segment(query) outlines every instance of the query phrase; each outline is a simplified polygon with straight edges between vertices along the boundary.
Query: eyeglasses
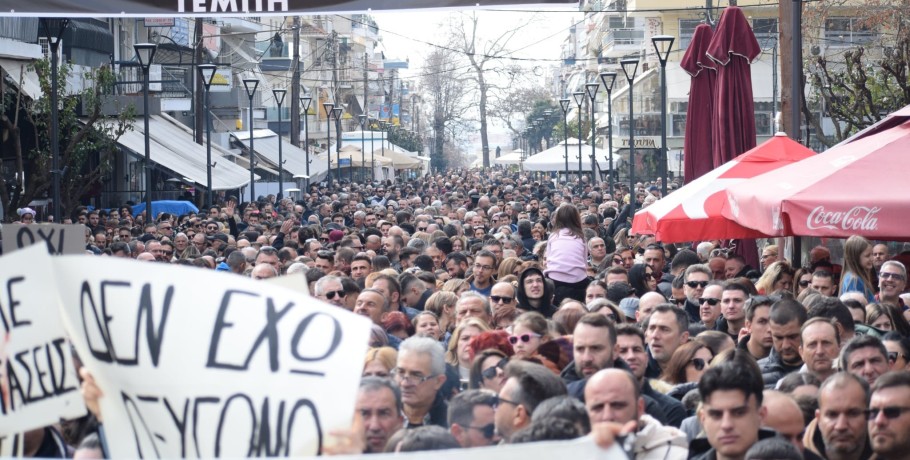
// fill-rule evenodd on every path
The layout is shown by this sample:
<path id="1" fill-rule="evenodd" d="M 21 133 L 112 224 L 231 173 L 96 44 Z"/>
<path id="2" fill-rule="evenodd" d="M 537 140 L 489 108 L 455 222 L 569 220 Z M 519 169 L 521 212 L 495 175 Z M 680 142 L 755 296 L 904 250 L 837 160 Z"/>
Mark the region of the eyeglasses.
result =
<path id="1" fill-rule="evenodd" d="M 122 238 L 127 238 L 131 237 L 131 234 L 127 233 L 125 234 L 120 234 L 119 237 Z"/>
<path id="2" fill-rule="evenodd" d="M 800 287 L 808 287 L 810 283 L 810 280 L 800 280 L 798 283 Z"/>
<path id="3" fill-rule="evenodd" d="M 906 361 L 908 359 L 907 355 L 897 352 L 888 352 L 887 355 L 889 361 L 893 363 L 894 362 L 896 362 L 898 358 L 902 358 Z"/>
<path id="4" fill-rule="evenodd" d="M 427 227 L 419 227 L 417 230 L 421 232 L 425 232 L 427 229 Z"/>
<path id="5" fill-rule="evenodd" d="M 508 364 L 509 360 L 508 358 L 502 358 L 497 364 L 482 371 L 481 374 L 484 379 L 492 379 L 497 376 L 497 371 L 504 368 Z"/>
<path id="6" fill-rule="evenodd" d="M 661 276 L 658 274 L 651 272 L 653 273 L 646 273 L 644 274 L 644 278 L 650 278 L 654 280 L 659 280 Z"/>
<path id="7" fill-rule="evenodd" d="M 512 345 L 516 345 L 520 341 L 524 343 L 528 343 L 532 338 L 537 338 L 542 337 L 538 334 L 532 333 L 527 333 L 519 336 L 513 336 L 515 335 L 509 337 L 509 341 Z"/>
<path id="8" fill-rule="evenodd" d="M 690 360 L 690 363 L 693 364 L 694 368 L 698 371 L 702 371 L 705 367 L 706 363 L 704 359 L 700 358 L 694 358 Z"/>
<path id="9" fill-rule="evenodd" d="M 674 298 L 673 301 L 677 306 L 681 306 L 685 304 L 687 302 L 687 298 Z"/>
<path id="10" fill-rule="evenodd" d="M 162 251 L 163 254 L 167 256 L 172 256 L 174 252 L 175 251 Z"/>
<path id="11" fill-rule="evenodd" d="M 173 228 L 170 226 L 164 226 L 160 228 L 163 230 L 170 230 Z"/>
<path id="12" fill-rule="evenodd" d="M 433 375 L 424 376 L 418 373 L 414 374 L 409 374 L 405 371 L 396 368 L 391 370 L 390 375 L 395 379 L 402 383 L 406 383 L 410 384 L 419 385 L 434 377 Z"/>
<path id="13" fill-rule="evenodd" d="M 688 287 L 689 287 L 694 289 L 699 287 L 704 288 L 709 284 L 709 281 L 689 281 L 685 283 Z"/>
<path id="14" fill-rule="evenodd" d="M 474 266 L 473 267 L 475 271 L 481 271 L 481 270 L 485 271 L 489 271 L 493 270 L 494 267 L 488 265 L 474 264 Z"/>
<path id="15" fill-rule="evenodd" d="M 502 403 L 510 404 L 516 406 L 520 406 L 520 403 L 506 399 L 502 397 L 497 395 L 493 400 L 492 403 L 494 410 L 498 408 Z"/>
<path id="16" fill-rule="evenodd" d="M 481 427 L 467 426 L 467 428 L 472 429 L 478 430 L 486 439 L 492 439 L 495 435 L 495 423 L 491 423 Z"/>
<path id="17" fill-rule="evenodd" d="M 336 298 L 337 297 L 341 298 L 345 296 L 345 291 L 343 290 L 338 290 L 334 291 L 330 291 L 325 293 L 324 295 L 328 300 L 332 300 Z"/>
<path id="18" fill-rule="evenodd" d="M 880 279 L 892 279 L 896 280 L 901 281 L 905 279 L 905 276 L 901 274 L 897 273 L 885 272 L 880 272 L 879 275 Z"/>
<path id="19" fill-rule="evenodd" d="M 880 413 L 884 414 L 885 418 L 890 419 L 888 420 L 899 418 L 904 412 L 910 411 L 910 407 L 892 406 L 881 408 L 870 408 L 868 411 L 870 421 L 876 419 Z"/>
<path id="20" fill-rule="evenodd" d="M 764 260 L 768 258 L 776 257 L 779 255 L 775 254 L 763 254 L 762 256 L 761 254 L 761 259 Z"/>
<path id="21" fill-rule="evenodd" d="M 720 303 L 721 299 L 713 298 L 704 298 L 704 297 L 698 299 L 699 304 L 707 303 L 712 306 L 716 306 L 719 302 Z"/>
<path id="22" fill-rule="evenodd" d="M 490 298 L 494 303 L 510 303 L 513 301 L 513 297 L 503 296 L 491 295 Z"/>

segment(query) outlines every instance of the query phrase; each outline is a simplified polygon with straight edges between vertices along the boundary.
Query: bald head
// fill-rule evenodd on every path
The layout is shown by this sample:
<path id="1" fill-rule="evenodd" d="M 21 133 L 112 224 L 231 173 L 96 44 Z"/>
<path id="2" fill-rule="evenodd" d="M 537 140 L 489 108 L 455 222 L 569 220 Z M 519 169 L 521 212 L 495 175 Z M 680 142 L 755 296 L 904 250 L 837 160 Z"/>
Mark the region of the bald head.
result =
<path id="1" fill-rule="evenodd" d="M 640 298 L 636 320 L 642 324 L 650 315 L 657 306 L 667 302 L 663 295 L 657 292 L 651 292 L 647 293 Z"/>
<path id="2" fill-rule="evenodd" d="M 598 371 L 591 377 L 585 387 L 585 403 L 591 423 L 608 422 L 623 424 L 633 420 L 637 420 L 644 412 L 644 400 L 640 394 L 640 388 L 634 376 L 629 371 L 613 368 L 609 368 Z"/>
<path id="3" fill-rule="evenodd" d="M 801 452 L 803 451 L 803 437 L 805 425 L 802 411 L 794 399 L 788 395 L 774 390 L 766 390 L 763 394 L 763 405 L 766 409 L 766 414 L 763 420 L 763 425 L 773 429 L 793 445 Z"/>

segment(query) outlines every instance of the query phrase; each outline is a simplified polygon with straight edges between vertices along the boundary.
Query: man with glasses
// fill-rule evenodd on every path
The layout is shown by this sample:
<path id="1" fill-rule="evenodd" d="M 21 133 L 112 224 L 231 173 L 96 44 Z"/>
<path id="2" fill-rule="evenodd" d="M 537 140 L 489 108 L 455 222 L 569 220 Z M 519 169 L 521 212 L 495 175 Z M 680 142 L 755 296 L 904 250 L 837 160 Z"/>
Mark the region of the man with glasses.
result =
<path id="1" fill-rule="evenodd" d="M 684 283 L 683 288 L 687 301 L 683 309 L 688 315 L 690 322 L 700 322 L 699 305 L 699 299 L 703 298 L 705 289 L 712 279 L 712 274 L 710 268 L 705 265 L 698 264 L 688 266 L 683 274 Z"/>
<path id="2" fill-rule="evenodd" d="M 393 379 L 398 383 L 402 393 L 403 411 L 405 418 L 405 428 L 413 428 L 430 425 L 447 426 L 447 410 L 445 398 L 436 396 L 446 379 L 444 349 L 441 344 L 432 338 L 415 336 L 401 342 L 396 365 L 392 372 Z"/>
<path id="3" fill-rule="evenodd" d="M 316 281 L 314 291 L 314 295 L 318 298 L 323 301 L 341 308 L 346 308 L 345 301 L 345 292 L 340 278 L 335 276 L 325 276 Z"/>
<path id="4" fill-rule="evenodd" d="M 878 459 L 906 459 L 910 453 L 910 406 L 910 373 L 903 371 L 884 374 L 872 387 L 872 394 L 869 406 L 869 416 L 868 429 L 873 451 Z"/>
<path id="5" fill-rule="evenodd" d="M 473 266 L 472 275 L 473 279 L 470 284 L 470 290 L 478 293 L 486 297 L 490 296 L 493 283 L 493 275 L 496 269 L 496 256 L 491 252 L 487 250 L 481 250 L 475 257 L 475 261 Z"/>
<path id="6" fill-rule="evenodd" d="M 501 310 L 505 310 L 517 308 L 517 290 L 511 283 L 503 282 L 498 282 L 492 286 L 490 297 L 489 297 L 492 308 L 495 313 Z"/>
<path id="7" fill-rule="evenodd" d="M 499 442 L 499 437 L 496 433 L 494 420 L 495 416 L 494 404 L 498 395 L 488 390 L 471 389 L 457 395 L 449 402 L 448 413 L 449 430 L 456 439 L 462 448 L 481 447 L 493 445 Z"/>
<path id="8" fill-rule="evenodd" d="M 130 229 L 127 227 L 120 227 L 118 230 L 118 241 L 123 242 L 128 244 L 132 239 L 132 235 Z"/>
<path id="9" fill-rule="evenodd" d="M 907 273 L 906 268 L 901 262 L 895 261 L 885 261 L 881 267 L 878 278 L 880 291 L 876 296 L 876 302 L 891 304 L 898 307 L 903 311 L 905 307 L 903 300 L 900 297 L 906 287 Z"/>
<path id="10" fill-rule="evenodd" d="M 498 434 L 505 440 L 509 440 L 513 434 L 531 423 L 531 415 L 540 403 L 550 398 L 567 394 L 565 385 L 554 373 L 542 365 L 526 361 L 511 361 L 506 367 L 505 374 L 507 379 L 496 398 L 494 423 Z"/>
<path id="11" fill-rule="evenodd" d="M 715 330 L 718 318 L 721 316 L 721 306 L 723 291 L 723 285 L 720 281 L 713 280 L 705 287 L 702 296 L 696 300 L 699 306 L 699 321 L 705 326 L 707 330 Z"/>

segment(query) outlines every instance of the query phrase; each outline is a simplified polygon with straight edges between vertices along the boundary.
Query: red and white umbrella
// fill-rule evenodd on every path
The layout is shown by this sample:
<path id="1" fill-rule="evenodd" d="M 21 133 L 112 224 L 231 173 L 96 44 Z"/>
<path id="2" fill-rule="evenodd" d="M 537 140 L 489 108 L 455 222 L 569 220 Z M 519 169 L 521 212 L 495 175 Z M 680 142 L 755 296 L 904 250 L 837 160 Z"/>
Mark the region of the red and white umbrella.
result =
<path id="1" fill-rule="evenodd" d="M 906 118 L 902 124 L 882 125 L 883 129 L 867 131 L 816 156 L 730 187 L 727 192 L 727 204 L 723 210 L 723 215 L 753 230 L 773 236 L 793 236 L 847 237 L 857 234 L 871 239 L 888 240 L 910 240 L 910 199 L 910 184 L 907 173 L 910 169 L 910 124 Z"/>
<path id="2" fill-rule="evenodd" d="M 762 144 L 722 165 L 636 213 L 631 231 L 636 234 L 654 234 L 657 240 L 665 243 L 719 239 L 754 238 L 768 236 L 764 233 L 743 226 L 721 214 L 726 200 L 726 189 L 754 177 L 815 155 L 813 151 L 791 140 L 781 133 Z"/>

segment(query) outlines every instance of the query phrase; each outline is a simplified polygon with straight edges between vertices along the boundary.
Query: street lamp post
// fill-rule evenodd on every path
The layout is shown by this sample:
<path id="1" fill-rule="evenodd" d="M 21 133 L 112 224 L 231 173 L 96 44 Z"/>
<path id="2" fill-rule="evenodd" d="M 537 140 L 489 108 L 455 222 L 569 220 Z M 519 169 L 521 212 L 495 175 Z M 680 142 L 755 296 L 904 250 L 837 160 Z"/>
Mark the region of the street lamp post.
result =
<path id="1" fill-rule="evenodd" d="M 272 89 L 278 110 L 278 150 L 279 154 L 278 161 L 278 178 L 279 188 L 278 199 L 279 203 L 283 196 L 283 156 L 281 132 L 282 132 L 282 105 L 286 95 L 287 89 Z"/>
<path id="2" fill-rule="evenodd" d="M 323 105 L 326 114 L 327 128 L 327 141 L 326 145 L 327 163 L 327 172 L 326 179 L 328 188 L 331 189 L 332 182 L 331 179 L 331 151 L 330 147 L 331 141 L 331 121 L 334 104 L 330 102 L 324 102 Z"/>
<path id="3" fill-rule="evenodd" d="M 300 98 L 301 106 L 303 110 L 305 141 L 304 145 L 306 165 L 306 173 L 307 177 L 305 181 L 307 185 L 304 189 L 309 193 L 309 179 L 310 171 L 309 166 L 311 162 L 309 155 L 308 123 L 308 113 L 312 98 L 309 96 L 304 96 Z"/>
<path id="4" fill-rule="evenodd" d="M 209 104 L 210 88 L 215 74 L 217 70 L 217 66 L 213 64 L 199 64 L 197 67 L 201 80 L 204 86 L 204 103 L 206 131 L 206 149 L 207 193 L 205 203 L 210 209 L 213 204 L 212 169 L 211 148 L 211 135 L 210 112 Z"/>
<path id="5" fill-rule="evenodd" d="M 51 111 L 50 142 L 52 157 L 52 175 L 53 215 L 57 222 L 62 222 L 60 182 L 62 173 L 59 162 L 60 161 L 58 133 L 59 129 L 58 100 L 58 60 L 59 44 L 63 34 L 68 25 L 69 19 L 49 18 L 42 18 L 41 23 L 45 29 L 45 33 L 48 38 L 51 55 Z"/>
<path id="6" fill-rule="evenodd" d="M 254 135 L 253 118 L 253 99 L 259 84 L 259 79 L 244 79 L 243 84 L 249 100 L 249 161 L 250 183 L 250 202 L 254 202 L 256 200 L 255 191 L 255 177 L 254 173 L 255 165 Z"/>
<path id="7" fill-rule="evenodd" d="M 157 49 L 157 44 L 149 43 L 134 44 L 134 49 L 138 60 L 143 72 L 143 101 L 144 123 L 144 139 L 146 178 L 146 224 L 154 222 L 154 215 L 152 212 L 152 201 L 151 194 L 153 189 L 152 182 L 152 176 L 150 152 L 149 116 L 149 70 L 154 58 L 155 53 Z"/>
<path id="8" fill-rule="evenodd" d="M 371 165 L 370 169 L 371 175 L 371 183 L 375 181 L 375 152 L 374 137 L 375 135 L 373 129 L 372 124 L 370 124 L 371 132 Z"/>
<path id="9" fill-rule="evenodd" d="M 340 161 L 341 128 L 340 121 L 344 110 L 341 106 L 337 106 L 332 109 L 332 114 L 335 120 L 336 130 L 336 166 L 337 180 L 341 180 L 342 175 Z"/>
<path id="10" fill-rule="evenodd" d="M 620 63 L 629 85 L 629 139 L 629 170 L 630 216 L 634 216 L 636 201 L 636 197 L 634 171 L 634 155 L 635 151 L 634 134 L 635 125 L 634 118 L 633 98 L 634 80 L 639 63 L 639 58 L 634 58 L 622 59 Z"/>
<path id="11" fill-rule="evenodd" d="M 361 175 L 361 182 L 365 181 L 364 164 L 365 166 L 365 135 L 364 130 L 367 117 L 364 113 L 358 116 L 361 129 Z"/>
<path id="12" fill-rule="evenodd" d="M 613 160 L 612 137 L 612 102 L 611 93 L 616 79 L 617 73 L 612 71 L 601 73 L 600 76 L 601 80 L 607 92 L 608 112 L 608 155 L 609 167 L 608 176 L 609 192 L 612 196 L 614 192 L 613 173 Z"/>
<path id="13" fill-rule="evenodd" d="M 659 174 L 662 179 L 661 190 L 661 197 L 666 196 L 667 192 L 668 173 L 667 170 L 667 158 L 668 154 L 667 147 L 667 93 L 666 66 L 674 40 L 674 36 L 664 35 L 652 36 L 652 42 L 659 60 L 661 68 L 661 149 L 659 164 Z"/>
<path id="14" fill-rule="evenodd" d="M 595 141 L 595 101 L 599 85 L 595 78 L 595 83 L 589 83 L 585 84 L 585 88 L 590 101 L 590 108 L 591 116 L 590 120 L 591 124 L 591 170 L 592 178 L 591 185 L 593 186 L 595 182 L 595 178 L 598 178 L 597 171 L 599 168 L 596 158 Z"/>
<path id="15" fill-rule="evenodd" d="M 584 92 L 574 92 L 573 97 L 577 105 L 578 117 L 578 177 L 577 179 L 580 185 L 582 174 L 582 106 L 585 96 Z"/>
<path id="16" fill-rule="evenodd" d="M 569 171 L 568 166 L 568 155 L 567 114 L 569 109 L 570 99 L 564 98 L 559 100 L 560 105 L 564 114 L 564 146 L 565 150 L 564 154 L 565 162 L 565 179 L 568 184 Z"/>

